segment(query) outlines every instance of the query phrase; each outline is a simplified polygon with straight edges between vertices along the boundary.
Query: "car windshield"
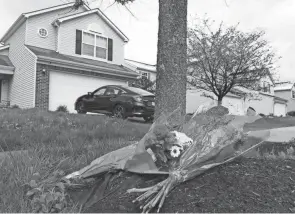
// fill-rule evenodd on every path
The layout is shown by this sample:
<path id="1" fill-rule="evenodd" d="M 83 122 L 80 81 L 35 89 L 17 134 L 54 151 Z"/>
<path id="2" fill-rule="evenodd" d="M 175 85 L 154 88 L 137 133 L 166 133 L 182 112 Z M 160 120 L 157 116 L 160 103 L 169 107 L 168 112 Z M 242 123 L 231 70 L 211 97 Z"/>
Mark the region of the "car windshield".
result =
<path id="1" fill-rule="evenodd" d="M 150 96 L 155 95 L 145 90 L 139 88 L 133 87 L 127 87 L 125 88 L 135 93 L 145 96 Z"/>

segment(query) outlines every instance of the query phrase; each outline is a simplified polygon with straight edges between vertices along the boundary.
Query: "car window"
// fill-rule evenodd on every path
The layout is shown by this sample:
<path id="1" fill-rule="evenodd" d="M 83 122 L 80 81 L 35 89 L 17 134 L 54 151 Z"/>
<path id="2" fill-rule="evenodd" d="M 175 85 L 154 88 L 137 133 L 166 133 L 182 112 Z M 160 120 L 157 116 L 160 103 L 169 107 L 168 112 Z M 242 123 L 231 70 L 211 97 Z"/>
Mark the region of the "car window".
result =
<path id="1" fill-rule="evenodd" d="M 110 87 L 106 90 L 105 95 L 118 95 L 122 92 L 120 91 L 122 90 L 115 88 Z"/>
<path id="2" fill-rule="evenodd" d="M 95 97 L 96 96 L 103 95 L 105 93 L 106 89 L 107 88 L 102 88 L 94 92 Z"/>

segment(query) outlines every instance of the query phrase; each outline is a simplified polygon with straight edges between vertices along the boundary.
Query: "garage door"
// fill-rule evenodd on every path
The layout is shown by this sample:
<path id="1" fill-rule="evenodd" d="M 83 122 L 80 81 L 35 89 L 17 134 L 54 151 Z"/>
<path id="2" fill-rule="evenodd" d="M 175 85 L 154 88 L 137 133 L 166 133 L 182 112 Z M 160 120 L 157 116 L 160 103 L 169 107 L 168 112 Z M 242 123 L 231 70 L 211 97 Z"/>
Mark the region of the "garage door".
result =
<path id="1" fill-rule="evenodd" d="M 286 114 L 286 105 L 284 104 L 279 103 L 275 103 L 274 106 L 274 115 L 277 116 L 282 116 L 280 115 L 285 116 Z"/>
<path id="2" fill-rule="evenodd" d="M 77 98 L 82 95 L 93 91 L 101 86 L 113 84 L 114 85 L 127 85 L 127 81 L 113 80 L 105 79 L 94 77 L 80 75 L 60 72 L 50 71 L 49 90 L 49 110 L 54 111 L 58 106 L 62 105 L 66 105 L 68 109 L 71 113 L 75 112 L 74 108 L 74 104 Z"/>

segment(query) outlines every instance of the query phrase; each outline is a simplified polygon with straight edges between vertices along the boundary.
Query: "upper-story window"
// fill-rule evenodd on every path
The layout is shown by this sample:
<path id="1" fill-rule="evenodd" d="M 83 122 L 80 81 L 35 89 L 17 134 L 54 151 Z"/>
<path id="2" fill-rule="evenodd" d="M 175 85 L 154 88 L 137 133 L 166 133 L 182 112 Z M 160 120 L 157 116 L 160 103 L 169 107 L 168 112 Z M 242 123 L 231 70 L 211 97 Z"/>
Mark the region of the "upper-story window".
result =
<path id="1" fill-rule="evenodd" d="M 262 82 L 262 85 L 261 90 L 262 92 L 271 93 L 271 84 L 267 82 L 263 81 L 265 82 Z"/>
<path id="2" fill-rule="evenodd" d="M 107 59 L 108 43 L 108 42 L 107 38 L 97 34 L 87 32 L 83 32 L 82 41 L 82 54 L 85 55 L 102 59 Z"/>
<path id="3" fill-rule="evenodd" d="M 292 98 L 294 98 L 295 100 L 295 91 L 292 91 Z"/>

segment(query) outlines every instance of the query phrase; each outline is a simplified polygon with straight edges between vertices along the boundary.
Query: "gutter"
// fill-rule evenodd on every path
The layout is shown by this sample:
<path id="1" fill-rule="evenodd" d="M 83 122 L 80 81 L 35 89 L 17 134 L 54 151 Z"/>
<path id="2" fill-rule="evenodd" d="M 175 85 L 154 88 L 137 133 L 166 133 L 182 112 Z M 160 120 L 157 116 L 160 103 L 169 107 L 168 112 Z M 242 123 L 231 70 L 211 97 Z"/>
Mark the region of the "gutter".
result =
<path id="1" fill-rule="evenodd" d="M 12 66 L 8 66 L 0 65 L 0 69 L 13 71 L 16 69 Z"/>
<path id="2" fill-rule="evenodd" d="M 0 40 L 3 44 L 19 27 L 26 21 L 27 18 L 22 14 L 22 15 L 19 16 L 19 17 L 6 32 L 2 37 Z"/>
<path id="3" fill-rule="evenodd" d="M 121 71 L 116 69 L 112 69 L 104 67 L 97 66 L 85 64 L 84 63 L 70 62 L 63 60 L 50 58 L 45 56 L 38 56 L 38 62 L 43 63 L 50 65 L 62 66 L 74 69 L 80 68 L 82 70 L 93 72 L 101 74 L 112 75 L 132 78 L 132 77 L 136 78 L 138 75 L 137 73 L 133 73 Z M 96 71 L 99 70 L 101 71 Z"/>

